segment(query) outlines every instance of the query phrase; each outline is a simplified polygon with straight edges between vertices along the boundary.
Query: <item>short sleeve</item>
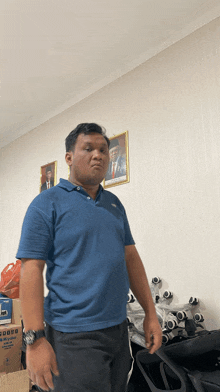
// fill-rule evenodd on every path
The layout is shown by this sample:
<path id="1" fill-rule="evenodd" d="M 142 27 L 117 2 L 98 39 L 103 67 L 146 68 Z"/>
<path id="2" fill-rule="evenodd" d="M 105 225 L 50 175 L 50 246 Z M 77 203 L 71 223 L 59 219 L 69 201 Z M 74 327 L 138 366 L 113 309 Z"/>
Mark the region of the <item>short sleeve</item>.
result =
<path id="1" fill-rule="evenodd" d="M 20 241 L 18 251 L 16 255 L 17 259 L 26 258 L 32 258 L 36 259 L 47 260 L 49 252 L 52 246 L 53 240 L 53 223 L 51 217 L 45 213 L 42 209 L 31 204 L 28 209 L 25 216 L 23 223 Z"/>
<path id="2" fill-rule="evenodd" d="M 135 242 L 131 233 L 130 227 L 129 224 L 126 213 L 125 209 L 124 212 L 124 220 L 125 236 L 125 246 L 130 245 L 134 245 L 135 243 Z"/>

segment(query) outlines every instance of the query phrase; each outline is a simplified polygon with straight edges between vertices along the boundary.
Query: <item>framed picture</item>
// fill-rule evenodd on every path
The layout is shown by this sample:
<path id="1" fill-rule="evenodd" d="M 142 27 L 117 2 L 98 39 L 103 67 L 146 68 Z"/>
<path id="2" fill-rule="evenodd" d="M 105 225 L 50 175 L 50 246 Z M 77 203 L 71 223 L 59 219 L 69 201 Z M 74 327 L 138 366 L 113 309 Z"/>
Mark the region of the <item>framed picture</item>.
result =
<path id="1" fill-rule="evenodd" d="M 40 176 L 40 193 L 43 191 L 48 189 L 56 185 L 57 181 L 57 161 L 55 161 L 42 166 L 41 165 Z"/>
<path id="2" fill-rule="evenodd" d="M 103 187 L 106 188 L 127 183 L 129 182 L 129 167 L 128 146 L 128 131 L 125 132 L 110 138 L 110 145 L 109 149 L 110 159 L 108 170 L 105 177 L 103 181 Z"/>

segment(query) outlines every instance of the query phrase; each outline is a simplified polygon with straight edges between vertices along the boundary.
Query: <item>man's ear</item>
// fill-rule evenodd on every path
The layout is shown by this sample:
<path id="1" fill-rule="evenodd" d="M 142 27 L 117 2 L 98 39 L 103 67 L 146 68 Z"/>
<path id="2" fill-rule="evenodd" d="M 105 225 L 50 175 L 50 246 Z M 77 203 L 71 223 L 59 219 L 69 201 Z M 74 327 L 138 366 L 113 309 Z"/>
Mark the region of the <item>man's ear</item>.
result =
<path id="1" fill-rule="evenodd" d="M 65 158 L 67 165 L 71 166 L 73 161 L 73 153 L 71 150 L 70 152 L 66 152 L 65 157 Z"/>

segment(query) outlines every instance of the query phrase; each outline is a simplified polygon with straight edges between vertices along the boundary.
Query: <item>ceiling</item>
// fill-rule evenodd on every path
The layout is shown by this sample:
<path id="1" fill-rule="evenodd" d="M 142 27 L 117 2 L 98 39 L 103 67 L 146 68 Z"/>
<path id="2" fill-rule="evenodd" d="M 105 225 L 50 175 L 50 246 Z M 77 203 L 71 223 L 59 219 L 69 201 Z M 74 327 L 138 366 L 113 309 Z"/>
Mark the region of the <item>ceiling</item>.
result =
<path id="1" fill-rule="evenodd" d="M 134 68 L 166 48 L 212 20 L 220 16 L 220 0 L 56 0 L 0 0 L 0 81 L 1 85 L 0 96 L 0 149 L 22 135 L 28 132 Z"/>

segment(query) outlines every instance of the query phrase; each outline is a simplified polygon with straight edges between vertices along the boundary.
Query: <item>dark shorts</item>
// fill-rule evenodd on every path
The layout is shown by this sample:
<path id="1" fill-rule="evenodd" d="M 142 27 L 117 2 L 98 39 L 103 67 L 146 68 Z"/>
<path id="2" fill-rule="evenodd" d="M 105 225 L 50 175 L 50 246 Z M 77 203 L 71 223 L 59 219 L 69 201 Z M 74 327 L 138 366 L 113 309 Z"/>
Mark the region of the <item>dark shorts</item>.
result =
<path id="1" fill-rule="evenodd" d="M 132 363 L 128 335 L 127 321 L 125 320 L 122 324 L 108 328 L 89 332 L 71 333 L 65 333 L 57 331 L 47 324 L 46 329 L 46 335 L 47 339 L 53 347 L 56 354 L 60 375 L 59 377 L 53 376 L 55 392 L 125 392 L 127 388 L 128 374 L 131 369 Z"/>

